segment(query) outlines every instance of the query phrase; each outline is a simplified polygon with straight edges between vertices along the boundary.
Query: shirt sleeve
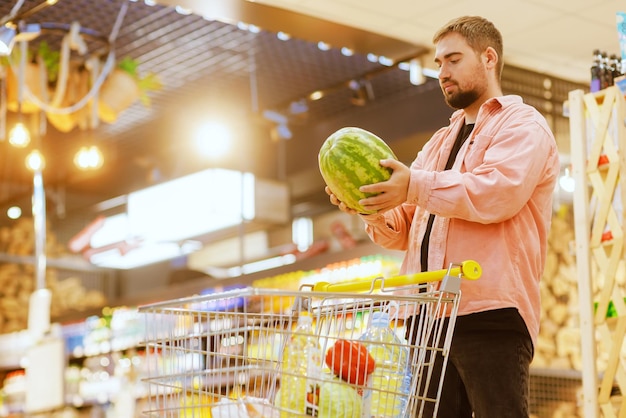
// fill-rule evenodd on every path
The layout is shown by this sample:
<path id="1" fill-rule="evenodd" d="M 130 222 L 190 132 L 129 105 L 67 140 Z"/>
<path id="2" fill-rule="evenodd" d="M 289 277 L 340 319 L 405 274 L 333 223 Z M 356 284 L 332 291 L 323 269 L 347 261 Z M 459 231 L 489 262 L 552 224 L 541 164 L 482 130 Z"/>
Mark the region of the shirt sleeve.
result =
<path id="1" fill-rule="evenodd" d="M 385 248 L 396 250 L 407 250 L 409 242 L 409 233 L 415 210 L 415 205 L 405 204 L 383 214 L 363 215 L 359 215 L 365 224 L 365 229 L 367 233 L 373 241 Z"/>
<path id="2" fill-rule="evenodd" d="M 409 232 L 413 223 L 416 210 L 416 201 L 407 200 L 406 203 L 392 210 L 388 211 L 383 214 L 365 215 L 360 215 L 365 224 L 365 230 L 372 240 L 385 248 L 396 250 L 408 250 L 410 236 Z M 418 170 L 427 173 L 423 168 L 434 165 L 439 158 L 440 148 L 445 136 L 444 134 L 449 128 L 442 128 L 436 133 L 417 155 L 411 166 L 412 173 Z M 411 194 L 414 186 L 409 185 L 409 194 Z"/>
<path id="3" fill-rule="evenodd" d="M 461 169 L 442 171 L 428 171 L 417 168 L 412 169 L 409 191 L 409 200 L 437 215 L 450 218 L 457 218 L 480 223 L 494 223 L 503 221 L 512 217 L 529 201 L 538 184 L 546 179 L 546 170 L 555 169 L 545 164 L 556 151 L 555 140 L 547 127 L 534 117 L 519 117 L 497 130 L 495 135 L 478 135 L 468 145 Z"/>

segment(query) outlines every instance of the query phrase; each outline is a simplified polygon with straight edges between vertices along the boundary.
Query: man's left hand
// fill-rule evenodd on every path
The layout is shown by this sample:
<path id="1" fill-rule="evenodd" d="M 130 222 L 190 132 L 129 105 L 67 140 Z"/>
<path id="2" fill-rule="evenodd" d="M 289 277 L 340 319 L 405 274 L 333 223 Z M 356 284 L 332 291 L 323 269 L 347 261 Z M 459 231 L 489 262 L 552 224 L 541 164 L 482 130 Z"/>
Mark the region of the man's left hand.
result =
<path id="1" fill-rule="evenodd" d="M 398 161 L 393 159 L 385 159 L 380 161 L 381 166 L 389 168 L 393 171 L 389 180 L 360 187 L 360 191 L 366 193 L 375 193 L 377 195 L 363 199 L 362 198 L 359 202 L 364 208 L 381 213 L 392 209 L 406 202 L 410 177 L 410 168 Z"/>

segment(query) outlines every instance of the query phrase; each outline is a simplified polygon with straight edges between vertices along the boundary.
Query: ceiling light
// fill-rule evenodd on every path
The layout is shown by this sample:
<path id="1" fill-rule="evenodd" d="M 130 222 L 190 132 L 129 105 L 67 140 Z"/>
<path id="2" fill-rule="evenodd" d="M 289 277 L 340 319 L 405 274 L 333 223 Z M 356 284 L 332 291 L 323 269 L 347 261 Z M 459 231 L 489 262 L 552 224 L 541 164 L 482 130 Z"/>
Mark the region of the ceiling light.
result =
<path id="1" fill-rule="evenodd" d="M 368 53 L 367 56 L 367 60 L 374 63 L 378 62 L 378 57 L 377 55 L 372 53 Z"/>
<path id="2" fill-rule="evenodd" d="M 288 124 L 288 117 L 278 112 L 271 110 L 265 110 L 263 113 L 263 117 L 268 120 L 274 122 L 278 124 Z"/>
<path id="3" fill-rule="evenodd" d="M 17 206 L 11 206 L 7 211 L 7 216 L 11 219 L 15 220 L 20 218 L 22 214 L 21 208 Z"/>
<path id="4" fill-rule="evenodd" d="M 97 146 L 93 145 L 89 147 L 85 146 L 80 149 L 75 155 L 74 162 L 77 167 L 82 170 L 98 169 L 102 167 L 104 160 L 101 152 Z"/>
<path id="5" fill-rule="evenodd" d="M 321 41 L 317 43 L 318 49 L 319 49 L 323 51 L 327 51 L 331 49 L 330 44 Z"/>
<path id="6" fill-rule="evenodd" d="M 293 134 L 287 124 L 280 124 L 275 127 L 275 134 L 279 140 L 280 139 L 287 140 L 292 138 Z"/>
<path id="7" fill-rule="evenodd" d="M 285 254 L 287 255 L 278 256 L 254 262 L 248 263 L 242 266 L 238 266 L 228 269 L 228 277 L 234 277 L 246 274 L 250 274 L 283 266 L 295 263 L 296 259 L 296 256 L 292 254 Z"/>
<path id="8" fill-rule="evenodd" d="M 192 14 L 192 10 L 178 5 L 175 7 L 175 11 L 179 14 L 184 15 L 190 15 Z"/>
<path id="9" fill-rule="evenodd" d="M 110 247 L 105 247 L 89 252 L 89 261 L 93 264 L 104 268 L 129 269 L 145 266 L 154 263 L 161 262 L 183 256 L 187 255 L 194 249 L 169 242 L 153 242 L 143 243 L 132 241 L 128 242 L 124 241 Z"/>
<path id="10" fill-rule="evenodd" d="M 126 198 L 126 212 L 96 220 L 69 241 L 83 243 L 69 248 L 74 252 L 78 252 L 93 264 L 111 268 L 131 268 L 188 254 L 200 249 L 195 243 L 199 238 L 216 232 L 225 233 L 244 222 L 255 221 L 285 223 L 289 217 L 287 184 L 255 179 L 254 174 L 222 169 L 208 169 L 131 193 Z M 271 204 L 261 203 L 259 199 L 269 194 L 273 196 Z"/>
<path id="11" fill-rule="evenodd" d="M 289 108 L 289 110 L 290 114 L 295 115 L 299 115 L 307 113 L 309 110 L 308 104 L 307 104 L 306 100 L 301 99 L 301 100 L 291 102 Z"/>
<path id="12" fill-rule="evenodd" d="M 427 77 L 434 79 L 438 79 L 439 75 L 439 71 L 434 69 L 426 68 L 424 68 L 423 71 L 424 75 Z"/>
<path id="13" fill-rule="evenodd" d="M 131 230 L 131 236 L 138 236 L 152 242 L 174 242 L 237 225 L 244 220 L 250 220 L 255 218 L 254 176 L 249 173 L 220 169 L 209 169 L 166 182 L 129 194 L 127 208 Z"/>
<path id="14" fill-rule="evenodd" d="M 284 32 L 281 31 L 277 33 L 277 37 L 279 40 L 286 41 L 290 39 L 291 37 L 290 35 Z"/>
<path id="15" fill-rule="evenodd" d="M 389 66 L 393 66 L 394 64 L 393 60 L 384 56 L 381 56 L 378 58 L 378 62 L 382 65 Z"/>
<path id="16" fill-rule="evenodd" d="M 16 35 L 16 30 L 13 28 L 6 25 L 0 28 L 0 56 L 6 56 L 10 55 L 12 48 Z"/>
<path id="17" fill-rule="evenodd" d="M 15 147 L 20 148 L 25 148 L 30 142 L 30 135 L 28 130 L 22 122 L 18 122 L 11 130 L 9 133 L 9 143 Z"/>
<path id="18" fill-rule="evenodd" d="M 409 76 L 411 84 L 418 86 L 424 84 L 426 80 L 423 71 L 423 67 L 421 61 L 417 58 L 415 58 L 410 61 L 409 66 Z"/>
<path id="19" fill-rule="evenodd" d="M 342 55 L 347 56 L 352 56 L 354 53 L 355 52 L 351 49 L 346 47 L 342 47 L 341 50 Z"/>
<path id="20" fill-rule="evenodd" d="M 33 150 L 27 155 L 26 160 L 26 166 L 32 171 L 42 171 L 45 167 L 45 159 L 39 150 Z"/>
<path id="21" fill-rule="evenodd" d="M 323 91 L 322 91 L 319 90 L 314 92 L 309 95 L 310 100 L 316 101 L 317 100 L 321 99 L 324 95 Z"/>
<path id="22" fill-rule="evenodd" d="M 8 23 L 1 27 L 0 28 L 0 56 L 6 56 L 10 55 L 15 42 L 20 41 L 30 41 L 36 38 L 41 32 L 41 26 L 38 24 L 21 24 L 16 28 L 12 23 Z"/>
<path id="23" fill-rule="evenodd" d="M 201 154 L 210 158 L 217 159 L 226 155 L 232 146 L 233 139 L 232 134 L 229 128 L 223 124 L 216 122 L 208 122 L 197 128 L 194 137 L 195 145 L 197 149 Z"/>

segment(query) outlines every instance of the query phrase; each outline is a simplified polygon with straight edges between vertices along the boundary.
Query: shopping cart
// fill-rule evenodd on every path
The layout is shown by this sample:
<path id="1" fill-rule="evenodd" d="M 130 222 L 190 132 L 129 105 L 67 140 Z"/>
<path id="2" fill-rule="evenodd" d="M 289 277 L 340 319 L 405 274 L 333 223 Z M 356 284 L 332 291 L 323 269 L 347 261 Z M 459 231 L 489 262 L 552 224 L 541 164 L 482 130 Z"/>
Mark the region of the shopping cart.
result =
<path id="1" fill-rule="evenodd" d="M 313 318 L 315 336 L 321 349 L 320 368 L 323 372 L 314 378 L 322 391 L 339 397 L 333 409 L 321 399 L 314 399 L 320 406 L 318 417 L 359 418 L 367 414 L 363 406 L 355 404 L 373 391 L 385 392 L 385 397 L 402 399 L 402 409 L 396 417 L 432 416 L 436 413 L 461 294 L 460 285 L 461 278 L 476 279 L 482 274 L 479 264 L 471 260 L 452 265 L 447 269 L 410 275 L 342 283 L 319 283 L 303 286 L 297 291 L 255 288 L 246 288 L 146 305 L 138 309 L 145 317 L 145 347 L 148 376 L 144 379 L 149 393 L 145 415 L 151 417 L 201 418 L 218 417 L 278 417 L 299 415 L 283 409 L 277 398 L 297 396 L 293 388 L 280 386 L 281 376 L 287 381 L 283 353 L 286 342 L 293 334 L 298 317 L 305 311 Z M 371 381 L 349 383 L 337 377 L 324 361 L 325 353 L 340 340 L 364 343 L 361 338 L 375 312 L 387 312 L 392 319 L 391 330 L 402 339 L 402 344 L 409 355 L 409 370 L 402 391 L 397 387 L 373 388 Z"/>

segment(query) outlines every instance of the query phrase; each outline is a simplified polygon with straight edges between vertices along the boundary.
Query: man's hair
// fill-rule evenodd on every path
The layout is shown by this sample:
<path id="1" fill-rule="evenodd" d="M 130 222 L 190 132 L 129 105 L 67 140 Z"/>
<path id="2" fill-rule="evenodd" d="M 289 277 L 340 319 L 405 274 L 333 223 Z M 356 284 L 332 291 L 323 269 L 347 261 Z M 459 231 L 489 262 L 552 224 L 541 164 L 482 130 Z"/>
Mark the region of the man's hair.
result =
<path id="1" fill-rule="evenodd" d="M 437 31 L 433 37 L 433 43 L 437 43 L 445 36 L 450 33 L 457 33 L 464 37 L 470 47 L 478 54 L 484 52 L 488 47 L 492 47 L 498 55 L 498 65 L 496 68 L 496 77 L 500 79 L 504 62 L 503 59 L 503 43 L 502 36 L 499 30 L 495 27 L 493 23 L 486 19 L 478 16 L 463 16 L 450 21 Z"/>

